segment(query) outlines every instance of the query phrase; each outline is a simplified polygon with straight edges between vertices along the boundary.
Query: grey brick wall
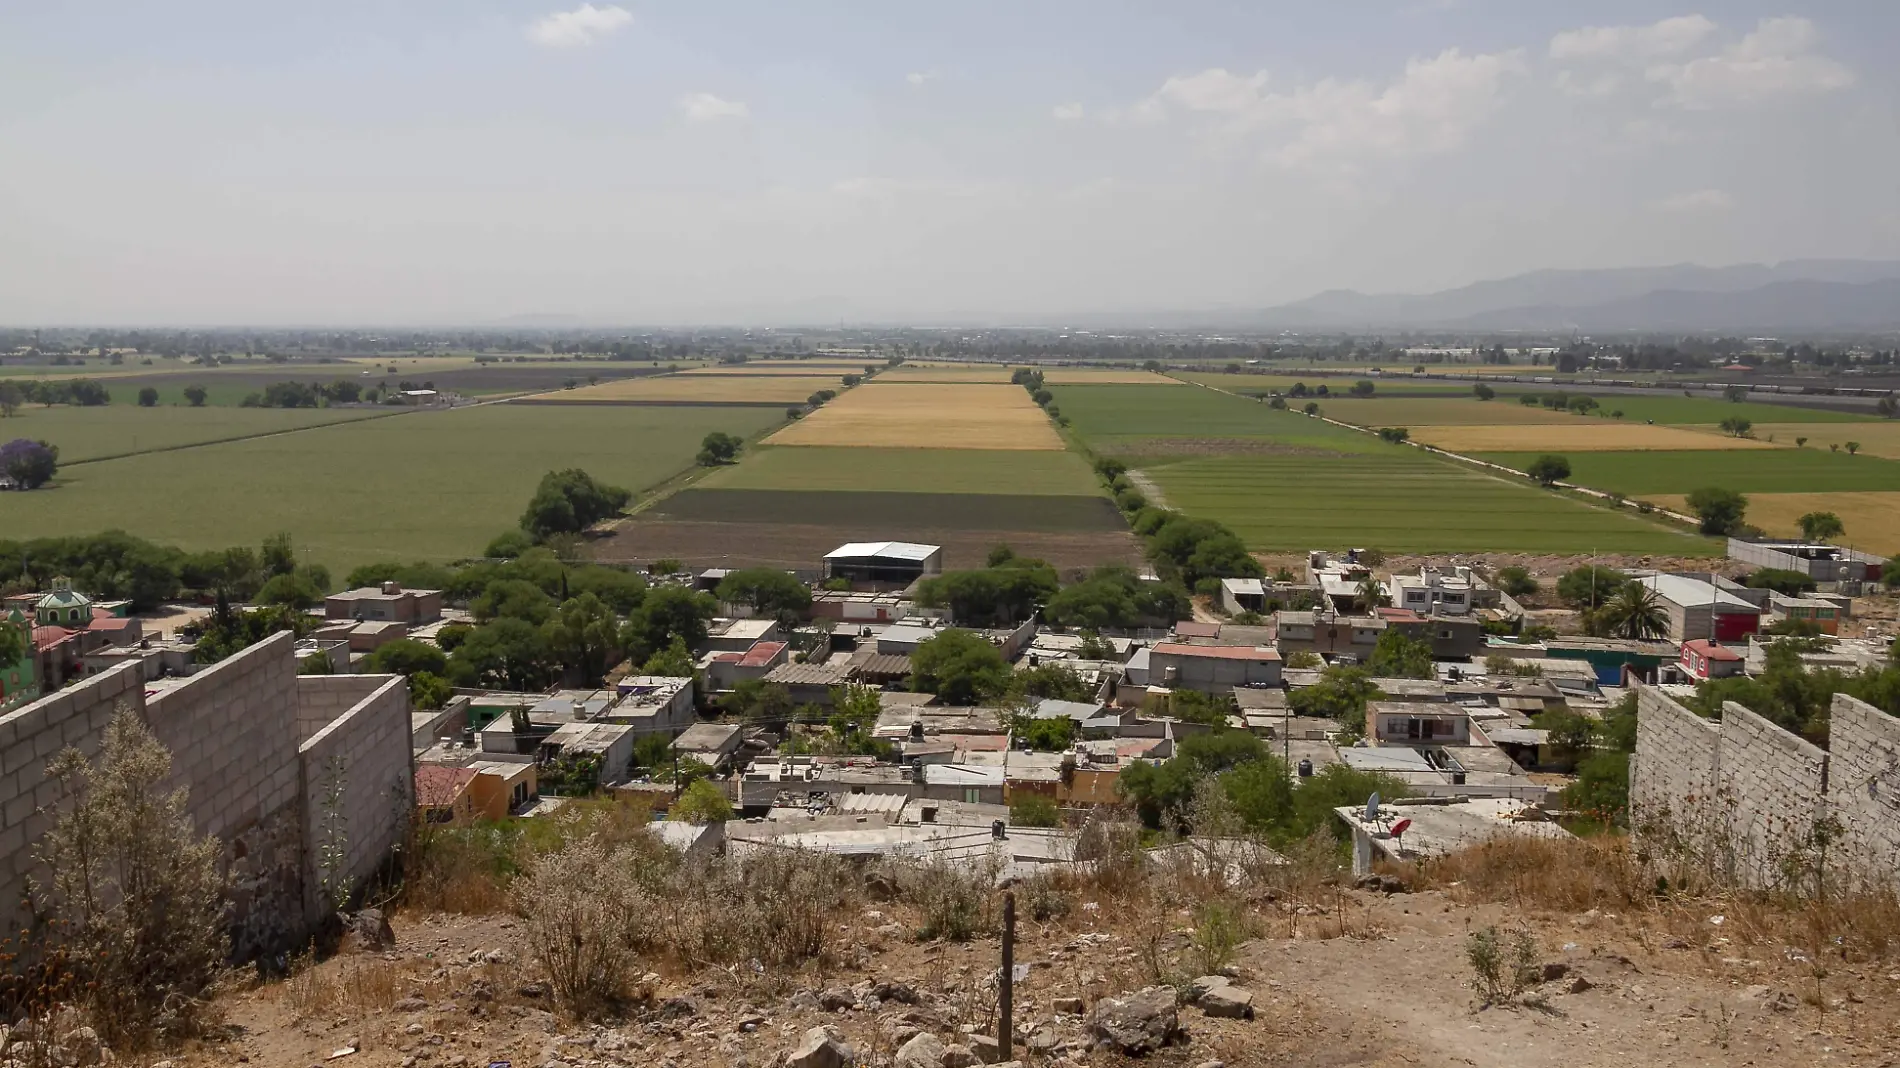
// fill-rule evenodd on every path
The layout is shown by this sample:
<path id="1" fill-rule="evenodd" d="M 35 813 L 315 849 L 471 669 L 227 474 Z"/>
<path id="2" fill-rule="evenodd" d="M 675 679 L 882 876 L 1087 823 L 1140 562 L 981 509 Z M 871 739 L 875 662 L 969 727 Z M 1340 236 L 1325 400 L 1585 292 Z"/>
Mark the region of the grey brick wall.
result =
<path id="1" fill-rule="evenodd" d="M 326 889 L 349 891 L 374 874 L 406 834 L 414 810 L 413 763 L 407 683 L 402 677 L 368 676 L 379 685 L 302 744 L 299 751 L 302 781 L 307 903 L 313 914 L 326 907 L 322 897 Z"/>
<path id="2" fill-rule="evenodd" d="M 197 828 L 225 840 L 236 909 L 235 947 L 241 957 L 296 944 L 313 920 L 311 809 L 315 802 L 307 743 L 320 761 L 335 754 L 348 769 L 342 805 L 349 822 L 348 874 L 357 878 L 376 867 L 406 829 L 413 798 L 407 688 L 393 676 L 298 677 L 290 634 L 278 634 L 147 698 L 137 664 L 126 664 L 0 717 L 0 921 L 16 923 L 24 918 L 19 907 L 35 869 L 34 848 L 51 821 L 44 809 L 56 801 L 56 785 L 45 778 L 45 763 L 67 744 L 96 755 L 106 723 L 120 706 L 140 712 L 173 759 L 172 784 L 189 790 L 188 810 Z"/>
<path id="3" fill-rule="evenodd" d="M 1841 694 L 1834 699 L 1829 751 L 1824 751 L 1734 702 L 1726 705 L 1720 723 L 1704 720 L 1652 689 L 1639 690 L 1637 748 L 1631 771 L 1632 821 L 1638 832 L 1708 869 L 1746 885 L 1805 889 L 1824 867 L 1833 878 L 1892 880 L 1900 876 L 1900 719 Z"/>

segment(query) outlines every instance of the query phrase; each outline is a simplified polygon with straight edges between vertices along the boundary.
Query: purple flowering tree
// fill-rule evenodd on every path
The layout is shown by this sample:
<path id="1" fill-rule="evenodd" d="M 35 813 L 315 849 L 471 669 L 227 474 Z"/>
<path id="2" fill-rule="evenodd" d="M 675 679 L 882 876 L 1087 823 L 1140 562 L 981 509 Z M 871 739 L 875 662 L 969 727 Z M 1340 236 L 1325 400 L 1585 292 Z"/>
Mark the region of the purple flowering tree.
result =
<path id="1" fill-rule="evenodd" d="M 57 469 L 57 448 L 45 442 L 22 438 L 0 445 L 0 474 L 9 478 L 21 489 L 34 489 L 43 485 L 53 477 Z"/>

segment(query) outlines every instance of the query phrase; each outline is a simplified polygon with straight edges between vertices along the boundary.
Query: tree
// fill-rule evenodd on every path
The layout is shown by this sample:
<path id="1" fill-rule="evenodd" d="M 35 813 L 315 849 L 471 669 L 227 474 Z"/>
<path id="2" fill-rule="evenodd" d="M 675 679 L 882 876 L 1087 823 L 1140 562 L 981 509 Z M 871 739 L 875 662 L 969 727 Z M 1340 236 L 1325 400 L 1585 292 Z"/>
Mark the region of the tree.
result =
<path id="1" fill-rule="evenodd" d="M 1369 613 L 1387 603 L 1388 598 L 1384 587 L 1373 574 L 1368 573 L 1358 584 L 1356 598 L 1362 611 Z"/>
<path id="2" fill-rule="evenodd" d="M 1856 455 L 1862 445 L 1857 441 L 1850 441 L 1844 443 L 1844 447 L 1850 455 Z"/>
<path id="3" fill-rule="evenodd" d="M 618 512 L 631 500 L 632 494 L 626 489 L 598 482 L 581 469 L 569 469 L 545 473 L 519 524 L 539 540 L 561 533 L 578 533 Z"/>
<path id="4" fill-rule="evenodd" d="M 1571 476 L 1572 471 L 1569 461 L 1563 455 L 1545 454 L 1532 461 L 1526 468 L 1526 474 L 1541 485 L 1548 487 Z"/>
<path id="5" fill-rule="evenodd" d="M 452 685 L 444 678 L 431 672 L 424 671 L 408 676 L 408 684 L 412 706 L 420 711 L 433 711 L 443 708 L 453 695 Z"/>
<path id="6" fill-rule="evenodd" d="M 621 644 L 635 661 L 643 661 L 659 650 L 666 649 L 677 636 L 690 650 L 706 640 L 709 622 L 717 612 L 717 603 L 712 596 L 680 586 L 662 586 L 648 592 L 640 607 L 631 614 L 621 634 Z"/>
<path id="7" fill-rule="evenodd" d="M 402 638 L 385 643 L 366 657 L 363 663 L 364 670 L 371 674 L 393 674 L 412 675 L 418 672 L 428 672 L 439 676 L 446 672 L 448 657 L 440 648 L 414 639 Z"/>
<path id="8" fill-rule="evenodd" d="M 696 668 L 691 654 L 682 638 L 675 634 L 665 649 L 657 650 L 639 665 L 639 675 L 679 678 L 692 678 L 696 676 Z"/>
<path id="9" fill-rule="evenodd" d="M 924 605 L 949 607 L 953 620 L 968 625 L 1010 625 L 1026 619 L 1057 592 L 1059 583 L 1055 570 L 1043 561 L 1013 557 L 1002 566 L 970 571 L 950 572 L 924 580 L 918 587 L 918 598 Z"/>
<path id="10" fill-rule="evenodd" d="M 1729 386 L 1724 388 L 1723 393 L 1724 399 L 1732 403 L 1741 403 L 1746 399 L 1748 391 L 1744 386 Z"/>
<path id="11" fill-rule="evenodd" d="M 260 604 L 305 609 L 321 604 L 323 600 L 323 592 L 306 576 L 292 573 L 274 575 L 260 588 L 253 599 Z"/>
<path id="12" fill-rule="evenodd" d="M 140 389 L 137 396 L 137 402 L 139 406 L 148 408 L 157 406 L 160 394 L 156 388 L 148 386 Z"/>
<path id="13" fill-rule="evenodd" d="M 1360 398 L 1371 397 L 1375 391 L 1375 384 L 1368 380 L 1359 380 L 1354 383 L 1349 392 L 1351 396 Z"/>
<path id="14" fill-rule="evenodd" d="M 1289 692 L 1288 705 L 1297 715 L 1331 718 L 1350 730 L 1363 730 L 1367 702 L 1378 696 L 1380 692 L 1371 680 L 1371 674 L 1363 668 L 1337 666 L 1324 668 L 1318 683 Z"/>
<path id="15" fill-rule="evenodd" d="M 1787 595 L 1793 596 L 1816 589 L 1817 583 L 1805 572 L 1789 569 L 1768 568 L 1764 567 L 1749 574 L 1744 580 L 1744 585 L 1750 588 L 1771 590 Z"/>
<path id="16" fill-rule="evenodd" d="M 913 691 L 934 693 L 947 704 L 971 705 L 1000 696 L 1009 684 L 1010 668 L 1000 652 L 982 634 L 952 627 L 919 644 L 912 654 L 910 684 Z"/>
<path id="17" fill-rule="evenodd" d="M 1049 598 L 1043 608 L 1043 619 L 1052 625 L 1081 630 L 1100 630 L 1106 628 L 1161 627 L 1188 616 L 1192 607 L 1187 592 L 1178 585 L 1141 579 L 1135 571 L 1124 566 L 1109 565 L 1098 568 L 1082 581 L 1071 584 Z"/>
<path id="18" fill-rule="evenodd" d="M 20 406 L 24 403 L 25 395 L 18 385 L 10 381 L 0 381 L 0 418 L 9 418 L 14 416 Z"/>
<path id="19" fill-rule="evenodd" d="M 554 613 L 555 605 L 538 584 L 524 579 L 500 579 L 488 583 L 480 594 L 471 600 L 470 609 L 477 620 L 485 622 L 499 618 L 511 618 L 520 619 L 537 626 L 547 621 Z"/>
<path id="20" fill-rule="evenodd" d="M 186 790 L 171 786 L 172 759 L 135 711 L 122 705 L 107 726 L 97 767 L 75 748 L 66 748 L 47 765 L 47 778 L 60 784 L 54 823 L 37 848 L 51 876 L 34 901 L 61 934 L 63 959 L 75 972 L 70 990 L 87 1005 L 89 1022 L 117 1049 L 154 1038 L 176 1039 L 191 1031 L 229 954 L 227 895 L 231 883 L 223 873 L 224 845 L 215 837 L 196 833 Z"/>
<path id="21" fill-rule="evenodd" d="M 787 571 L 766 567 L 742 569 L 727 575 L 718 586 L 714 596 L 726 603 L 749 605 L 758 615 L 774 617 L 782 621 L 794 620 L 809 610 L 812 600 L 810 588 Z"/>
<path id="22" fill-rule="evenodd" d="M 1479 401 L 1490 401 L 1496 396 L 1495 389 L 1482 382 L 1474 384 L 1473 394 Z"/>
<path id="23" fill-rule="evenodd" d="M 1500 590 L 1514 598 L 1519 598 L 1533 595 L 1538 592 L 1540 585 L 1525 567 L 1517 566 L 1509 566 L 1498 570 L 1494 576 L 1494 582 Z"/>
<path id="24" fill-rule="evenodd" d="M 1320 405 L 1315 402 L 1308 402 L 1302 408 L 1303 413 L 1309 416 L 1318 416 L 1321 410 Z"/>
<path id="25" fill-rule="evenodd" d="M 743 439 L 723 432 L 714 431 L 706 435 L 696 459 L 698 465 L 710 467 L 733 463 L 743 446 Z M 813 401 L 814 406 L 823 401 Z"/>
<path id="26" fill-rule="evenodd" d="M 1426 641 L 1413 638 L 1396 628 L 1389 628 L 1380 635 L 1367 665 L 1373 676 L 1388 678 L 1430 679 L 1435 676 L 1430 644 Z"/>
<path id="27" fill-rule="evenodd" d="M 1722 536 L 1734 533 L 1741 527 L 1748 501 L 1744 495 L 1730 490 L 1707 486 L 1689 494 L 1686 500 L 1687 507 L 1700 519 L 1700 532 L 1706 535 Z"/>
<path id="28" fill-rule="evenodd" d="M 533 692 L 545 689 L 553 676 L 551 658 L 540 628 L 524 619 L 502 616 L 471 631 L 451 657 L 450 680 L 463 685 L 487 686 L 518 692 Z"/>
<path id="29" fill-rule="evenodd" d="M 668 820 L 700 824 L 724 823 L 733 816 L 730 802 L 722 791 L 709 780 L 700 778 L 688 785 L 668 812 Z"/>
<path id="30" fill-rule="evenodd" d="M 506 531 L 492 539 L 484 549 L 484 556 L 492 558 L 516 559 L 534 547 L 533 537 L 524 530 Z"/>
<path id="31" fill-rule="evenodd" d="M 0 474 L 9 478 L 20 488 L 29 490 L 38 488 L 53 478 L 57 471 L 58 449 L 46 442 L 20 438 L 0 446 Z"/>
<path id="32" fill-rule="evenodd" d="M 1817 511 L 1804 514 L 1798 518 L 1797 522 L 1802 532 L 1804 540 L 1811 542 L 1824 542 L 1842 537 L 1845 532 L 1844 524 L 1837 513 Z"/>
<path id="33" fill-rule="evenodd" d="M 1571 607 L 1588 610 L 1600 607 L 1629 581 L 1628 576 L 1618 570 L 1598 565 L 1589 565 L 1571 570 L 1560 577 L 1556 588 L 1559 598 Z"/>
<path id="34" fill-rule="evenodd" d="M 581 674 L 585 685 L 599 685 L 608 667 L 618 658 L 618 622 L 613 612 L 592 593 L 584 593 L 565 602 L 543 626 L 543 637 L 552 659 Z"/>
<path id="35" fill-rule="evenodd" d="M 1603 622 L 1614 637 L 1637 641 L 1657 640 L 1667 635 L 1669 627 L 1669 616 L 1658 594 L 1650 587 L 1639 582 L 1632 581 L 1625 583 L 1601 610 Z"/>
<path id="36" fill-rule="evenodd" d="M 1010 803 L 1010 824 L 1017 826 L 1035 828 L 1052 828 L 1060 826 L 1062 822 L 1060 810 L 1054 801 L 1042 795 L 1019 792 Z"/>

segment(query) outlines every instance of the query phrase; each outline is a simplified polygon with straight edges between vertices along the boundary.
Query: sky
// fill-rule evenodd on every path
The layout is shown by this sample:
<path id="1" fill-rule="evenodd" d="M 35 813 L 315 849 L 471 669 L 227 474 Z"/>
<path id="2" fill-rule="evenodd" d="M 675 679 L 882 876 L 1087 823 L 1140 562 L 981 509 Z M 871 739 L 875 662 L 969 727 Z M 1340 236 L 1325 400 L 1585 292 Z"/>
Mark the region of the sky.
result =
<path id="1" fill-rule="evenodd" d="M 1275 0 L 848 2 L 817 0 L 323 0 L 99 0 L 79 5 L 0 0 L 0 324 L 481 325 L 520 316 L 568 316 L 590 324 L 1061 322 L 1062 317 L 1265 307 L 1333 288 L 1418 293 L 1539 268 L 1757 262 L 1813 257 L 1900 258 L 1900 4 L 1873 0 L 1737 1 L 1676 7 L 1628 0 Z"/>

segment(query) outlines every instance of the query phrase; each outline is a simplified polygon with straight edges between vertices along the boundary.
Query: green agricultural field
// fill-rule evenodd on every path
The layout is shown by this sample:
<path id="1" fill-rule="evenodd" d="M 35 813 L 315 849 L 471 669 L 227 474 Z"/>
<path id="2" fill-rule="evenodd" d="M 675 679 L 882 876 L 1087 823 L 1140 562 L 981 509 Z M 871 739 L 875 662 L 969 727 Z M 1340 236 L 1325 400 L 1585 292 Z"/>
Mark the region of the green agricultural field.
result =
<path id="1" fill-rule="evenodd" d="M 1128 528 L 1120 513 L 1108 498 L 1073 495 L 1055 497 L 1007 494 L 719 489 L 693 487 L 672 495 L 641 514 L 636 523 L 691 522 L 767 526 L 756 537 L 770 540 L 773 525 L 823 526 L 837 529 L 839 541 L 850 540 L 850 532 L 886 531 L 895 528 L 1039 533 L 1124 534 Z"/>
<path id="2" fill-rule="evenodd" d="M 78 465 L 63 471 L 54 485 L 34 492 L 9 494 L 0 510 L 0 540 L 118 530 L 194 550 L 255 543 L 276 532 L 290 532 L 312 558 L 339 572 L 370 560 L 391 558 L 445 561 L 480 552 L 493 536 L 515 526 L 540 477 L 550 469 L 578 467 L 605 481 L 635 490 L 651 487 L 690 467 L 704 434 L 716 430 L 748 437 L 782 422 L 782 413 L 764 409 L 684 407 L 567 407 L 493 405 L 339 424 L 301 432 Z"/>
<path id="3" fill-rule="evenodd" d="M 1617 452 L 1575 452 L 1566 454 L 1573 471 L 1570 483 L 1628 496 L 1685 493 L 1710 485 L 1746 493 L 1882 491 L 1900 490 L 1900 462 L 1867 456 L 1851 456 L 1821 449 L 1777 449 Z M 1477 458 L 1522 470 L 1538 454 L 1526 453 L 1481 454 Z"/>
<path id="4" fill-rule="evenodd" d="M 278 409 L 162 406 L 148 409 L 133 405 L 116 404 L 100 407 L 24 405 L 12 418 L 0 420 L 0 439 L 27 438 L 47 441 L 59 448 L 62 464 L 216 442 L 227 441 L 390 414 L 376 409 Z"/>
<path id="5" fill-rule="evenodd" d="M 1457 397 L 1433 398 L 1389 398 L 1320 400 L 1322 411 L 1327 417 L 1368 427 L 1392 427 L 1541 424 L 1567 422 L 1583 418 L 1514 402 L 1503 403 L 1502 398 L 1482 402 L 1467 394 Z"/>
<path id="6" fill-rule="evenodd" d="M 1717 542 L 1674 530 L 1627 513 L 1595 507 L 1503 477 L 1495 477 L 1416 454 L 1409 456 L 1396 454 L 1318 458 L 1298 456 L 1223 456 L 1182 460 L 1145 469 L 1173 508 L 1226 523 L 1255 551 L 1372 546 L 1390 552 L 1609 552 L 1710 555 L 1723 551 Z"/>
<path id="7" fill-rule="evenodd" d="M 956 449 L 896 449 L 829 447 L 761 447 L 744 456 L 739 464 L 718 470 L 698 483 L 700 487 L 725 489 L 1085 496 L 1100 496 L 1100 486 L 1084 458 L 1067 451 L 1019 451 Z"/>
<path id="8" fill-rule="evenodd" d="M 1497 398 L 1489 403 L 1521 406 L 1520 397 L 1524 395 L 1542 396 L 1561 391 L 1572 396 L 1593 396 L 1601 406 L 1592 418 L 1608 418 L 1609 411 L 1622 410 L 1626 422 L 1652 421 L 1659 424 L 1718 424 L 1727 418 L 1741 418 L 1760 423 L 1814 422 L 1823 423 L 1870 421 L 1876 417 L 1851 412 L 1754 401 L 1730 402 L 1718 396 L 1627 395 L 1610 393 L 1592 393 L 1586 384 L 1559 387 L 1537 387 L 1515 386 L 1499 390 Z"/>
<path id="9" fill-rule="evenodd" d="M 1125 447 L 1155 440 L 1186 442 L 1220 439 L 1263 440 L 1286 446 L 1353 452 L 1371 451 L 1383 447 L 1375 438 L 1310 418 L 1296 411 L 1276 410 L 1259 401 L 1201 388 L 1105 385 L 1052 387 L 1055 405 L 1073 422 L 1072 430 L 1099 452 L 1113 453 Z M 1317 400 L 1324 411 L 1328 401 Z"/>
<path id="10" fill-rule="evenodd" d="M 1213 372 L 1182 372 L 1174 375 L 1182 380 L 1212 386 L 1220 389 L 1252 396 L 1286 391 L 1296 384 L 1304 384 L 1310 391 L 1324 384 L 1331 393 L 1345 393 L 1359 378 L 1335 374 L 1331 375 L 1261 374 Z M 1446 396 L 1467 395 L 1471 393 L 1472 383 L 1449 383 L 1403 377 L 1364 377 L 1375 384 L 1375 396 Z"/>

